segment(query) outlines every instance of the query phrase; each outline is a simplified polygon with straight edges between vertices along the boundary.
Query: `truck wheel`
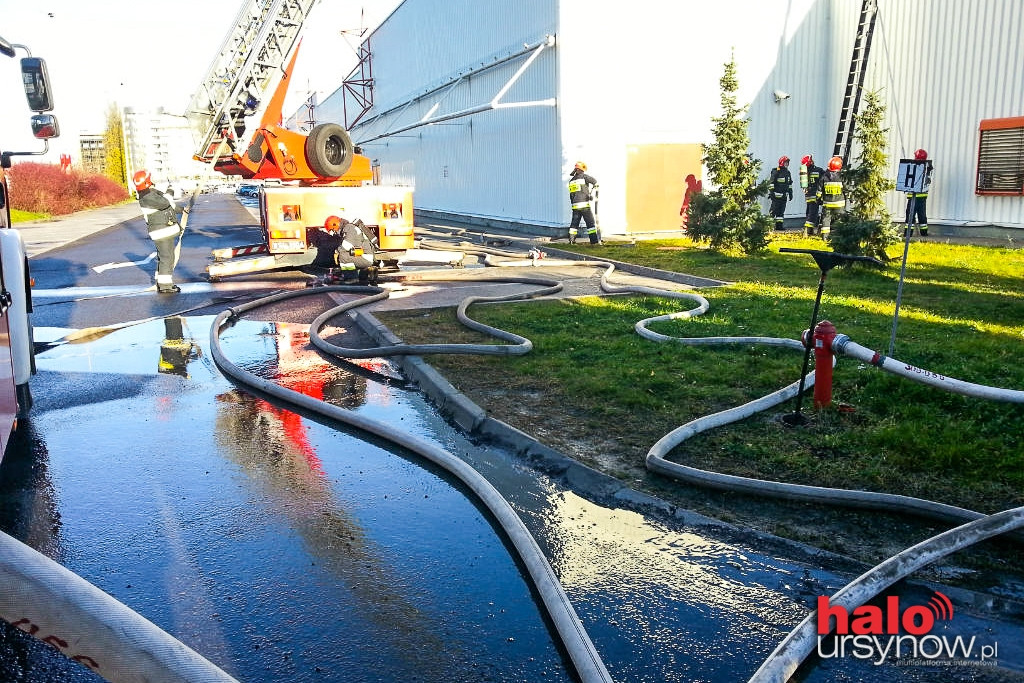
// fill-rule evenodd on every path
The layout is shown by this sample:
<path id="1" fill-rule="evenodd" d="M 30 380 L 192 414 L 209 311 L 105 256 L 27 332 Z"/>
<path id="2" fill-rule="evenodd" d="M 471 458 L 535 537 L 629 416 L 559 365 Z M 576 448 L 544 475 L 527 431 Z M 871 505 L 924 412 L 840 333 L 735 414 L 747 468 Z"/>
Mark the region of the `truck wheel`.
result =
<path id="1" fill-rule="evenodd" d="M 349 134 L 342 126 L 332 123 L 326 123 L 315 126 L 308 135 L 305 144 L 305 152 L 308 165 L 318 176 L 327 178 L 341 176 L 351 167 L 354 151 L 354 146 Z"/>

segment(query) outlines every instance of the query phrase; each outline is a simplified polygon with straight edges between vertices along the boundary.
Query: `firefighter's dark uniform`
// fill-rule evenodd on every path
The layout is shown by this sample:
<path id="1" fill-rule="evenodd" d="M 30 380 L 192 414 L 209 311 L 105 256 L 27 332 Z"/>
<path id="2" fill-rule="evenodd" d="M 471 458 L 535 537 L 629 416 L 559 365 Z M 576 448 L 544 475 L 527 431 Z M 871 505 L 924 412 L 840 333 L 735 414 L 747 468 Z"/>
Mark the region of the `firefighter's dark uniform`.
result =
<path id="1" fill-rule="evenodd" d="M 807 166 L 807 186 L 804 190 L 806 205 L 806 214 L 804 228 L 807 235 L 820 234 L 820 229 L 822 217 L 821 206 L 823 169 L 812 163 Z"/>
<path id="2" fill-rule="evenodd" d="M 828 217 L 827 225 L 830 230 L 832 220 L 837 212 L 845 209 L 845 199 L 843 186 L 839 171 L 827 170 L 821 176 L 821 203 L 823 214 L 819 220 L 824 223 L 825 213 Z"/>
<path id="3" fill-rule="evenodd" d="M 572 215 L 569 231 L 569 244 L 575 244 L 581 220 L 585 222 L 589 239 L 591 244 L 597 244 L 601 241 L 593 212 L 592 203 L 597 183 L 596 179 L 578 168 L 574 168 L 570 175 L 568 186 Z"/>
<path id="4" fill-rule="evenodd" d="M 173 284 L 173 271 L 180 253 L 180 238 L 183 230 L 177 219 L 175 204 L 171 198 L 152 187 L 139 191 L 138 199 L 141 210 L 147 223 L 149 236 L 154 242 L 157 253 L 157 268 L 155 279 L 158 293 L 173 293 L 181 290 Z"/>
<path id="5" fill-rule="evenodd" d="M 926 211 L 926 205 L 932 177 L 933 167 L 932 162 L 928 159 L 924 184 L 922 192 L 907 192 L 906 228 L 912 235 L 915 222 L 918 227 L 920 236 L 924 237 L 928 236 L 928 223 Z"/>
<path id="6" fill-rule="evenodd" d="M 780 165 L 772 170 L 770 177 L 770 195 L 771 201 L 769 211 L 769 215 L 774 218 L 774 228 L 779 231 L 784 230 L 784 215 L 787 201 L 792 199 L 793 195 L 792 188 L 792 175 L 786 166 Z"/>

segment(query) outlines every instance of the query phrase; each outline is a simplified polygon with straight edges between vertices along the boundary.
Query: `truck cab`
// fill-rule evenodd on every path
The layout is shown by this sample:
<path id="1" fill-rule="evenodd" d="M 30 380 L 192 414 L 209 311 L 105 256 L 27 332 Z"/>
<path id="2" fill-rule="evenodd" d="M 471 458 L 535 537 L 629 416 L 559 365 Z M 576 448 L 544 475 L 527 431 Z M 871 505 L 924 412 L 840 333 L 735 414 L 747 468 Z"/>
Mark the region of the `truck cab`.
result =
<path id="1" fill-rule="evenodd" d="M 49 113 L 54 107 L 45 61 L 32 56 L 27 47 L 11 43 L 0 37 L 0 54 L 14 58 L 17 49 L 23 50 L 29 55 L 21 59 L 21 71 L 24 90 L 29 108 L 33 113 L 30 123 L 34 137 L 44 141 L 44 150 L 25 152 L 3 150 L 0 137 L 0 460 L 19 419 L 26 415 L 33 402 L 28 380 L 35 371 L 34 346 L 31 319 L 32 306 L 30 273 L 27 255 L 21 235 L 12 225 L 9 189 L 6 173 L 14 156 L 46 154 L 50 139 L 60 135 L 56 117 Z"/>

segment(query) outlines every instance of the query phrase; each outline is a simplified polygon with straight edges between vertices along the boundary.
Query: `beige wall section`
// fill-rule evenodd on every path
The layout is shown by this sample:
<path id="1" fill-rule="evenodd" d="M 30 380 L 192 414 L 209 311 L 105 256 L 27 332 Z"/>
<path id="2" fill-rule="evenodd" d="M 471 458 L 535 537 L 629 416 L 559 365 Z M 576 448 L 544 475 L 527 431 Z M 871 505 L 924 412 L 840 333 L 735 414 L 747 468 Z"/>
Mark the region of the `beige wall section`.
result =
<path id="1" fill-rule="evenodd" d="M 626 191 L 626 233 L 642 233 L 681 230 L 681 218 L 679 214 L 686 186 L 685 179 L 688 174 L 693 174 L 699 181 L 702 177 L 702 146 L 698 144 L 647 144 L 627 146 Z"/>

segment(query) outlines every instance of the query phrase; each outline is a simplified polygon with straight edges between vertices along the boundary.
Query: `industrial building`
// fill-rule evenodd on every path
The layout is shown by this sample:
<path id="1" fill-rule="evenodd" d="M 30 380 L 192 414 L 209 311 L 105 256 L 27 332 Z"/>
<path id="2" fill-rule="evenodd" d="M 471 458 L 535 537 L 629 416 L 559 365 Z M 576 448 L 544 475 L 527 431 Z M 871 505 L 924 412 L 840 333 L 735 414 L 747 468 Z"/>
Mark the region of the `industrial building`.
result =
<path id="1" fill-rule="evenodd" d="M 161 107 L 154 110 L 137 110 L 127 106 L 123 111 L 123 123 L 129 170 L 128 177 L 137 169 L 147 169 L 162 190 L 165 185 L 174 187 L 176 192 L 190 190 L 197 186 L 211 182 L 218 182 L 224 178 L 214 173 L 210 167 L 192 159 L 193 145 L 192 134 L 185 118 L 179 114 L 172 114 Z"/>
<path id="2" fill-rule="evenodd" d="M 734 58 L 739 81 L 738 100 L 749 107 L 751 150 L 765 177 L 781 154 L 794 158 L 793 175 L 802 155 L 812 153 L 821 166 L 832 154 L 862 14 L 863 0 L 788 0 L 784 2 L 641 0 L 625 3 L 572 3 L 555 0 L 405 0 L 364 40 L 357 69 L 315 109 L 316 120 L 344 122 L 384 182 L 415 186 L 418 216 L 453 214 L 483 224 L 517 227 L 539 234 L 564 234 L 570 213 L 564 184 L 575 161 L 583 160 L 600 183 L 598 214 L 605 235 L 678 233 L 685 176 L 701 177 L 701 145 L 711 141 L 712 118 L 721 113 L 719 83 L 725 64 Z M 931 225 L 1024 229 L 1024 6 L 1019 0 L 931 1 L 878 0 L 863 90 L 880 90 L 886 109 L 893 179 L 900 159 L 924 147 L 936 164 L 928 213 Z M 903 216 L 904 198 L 893 190 L 888 205 L 896 218 Z M 786 214 L 798 216 L 804 211 L 798 195 Z"/>
<path id="3" fill-rule="evenodd" d="M 103 134 L 97 134 L 81 133 L 79 136 L 79 144 L 80 164 L 82 169 L 89 173 L 102 174 L 105 166 L 106 152 L 105 138 Z"/>

